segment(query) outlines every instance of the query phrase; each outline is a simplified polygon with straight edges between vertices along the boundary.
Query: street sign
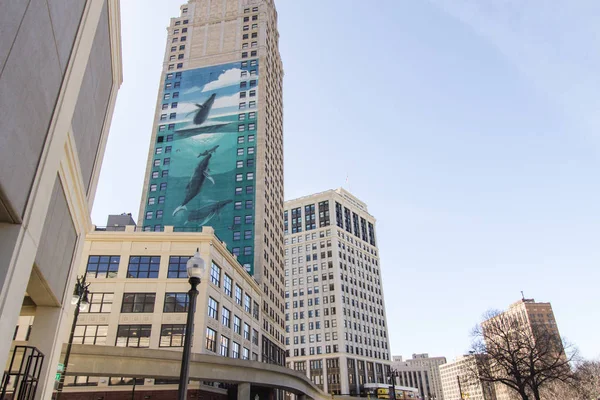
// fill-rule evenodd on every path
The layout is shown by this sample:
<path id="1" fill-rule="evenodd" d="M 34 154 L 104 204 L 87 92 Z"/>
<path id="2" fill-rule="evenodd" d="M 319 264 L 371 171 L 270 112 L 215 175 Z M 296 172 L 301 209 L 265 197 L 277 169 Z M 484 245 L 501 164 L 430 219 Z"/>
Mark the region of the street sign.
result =
<path id="1" fill-rule="evenodd" d="M 58 363 L 57 371 L 62 373 L 63 371 L 64 373 L 64 364 L 60 363 Z"/>
<path id="2" fill-rule="evenodd" d="M 55 377 L 55 381 L 58 382 L 59 382 L 61 377 L 61 373 L 56 373 Z"/>

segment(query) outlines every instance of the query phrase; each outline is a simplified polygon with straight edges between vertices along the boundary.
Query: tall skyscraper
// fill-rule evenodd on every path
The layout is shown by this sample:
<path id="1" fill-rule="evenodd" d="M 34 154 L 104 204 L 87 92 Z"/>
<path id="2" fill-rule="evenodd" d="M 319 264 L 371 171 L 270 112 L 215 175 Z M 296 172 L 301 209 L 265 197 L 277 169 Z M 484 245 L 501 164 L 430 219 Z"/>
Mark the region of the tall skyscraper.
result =
<path id="1" fill-rule="evenodd" d="M 173 226 L 175 231 L 200 231 L 203 226 L 210 226 L 263 289 L 262 322 L 266 334 L 262 337 L 263 361 L 282 364 L 284 360 L 283 281 L 283 235 L 280 218 L 283 207 L 282 65 L 278 49 L 277 15 L 273 0 L 191 0 L 182 6 L 180 16 L 171 19 L 157 102 L 138 224 L 145 230 L 162 230 L 165 225 Z"/>
<path id="2" fill-rule="evenodd" d="M 286 344 L 289 367 L 304 372 L 320 387 L 328 393 L 341 394 L 359 394 L 367 383 L 387 383 L 390 363 L 389 345 L 379 257 L 375 233 L 375 218 L 369 214 L 365 204 L 342 188 L 286 201 L 284 214 L 285 248 L 285 304 Z"/>
<path id="3" fill-rule="evenodd" d="M 443 400 L 443 394 L 439 370 L 439 366 L 447 362 L 445 357 L 431 357 L 426 353 L 412 355 L 413 359 L 403 360 L 401 356 L 394 356 L 392 366 L 396 372 L 396 382 L 401 385 L 418 388 L 422 398 L 428 400 L 432 399 Z"/>
<path id="4" fill-rule="evenodd" d="M 10 338 L 26 339 L 44 355 L 43 364 L 33 360 L 29 379 L 20 381 L 13 375 L 10 380 L 21 392 L 6 394 L 15 398 L 33 397 L 48 399 L 51 395 L 65 327 L 70 325 L 70 301 L 85 234 L 91 229 L 90 215 L 117 93 L 122 80 L 119 0 L 62 1 L 43 0 L 39 1 L 1 1 L 0 6 L 0 108 L 1 118 L 0 141 L 0 322 L 0 363 L 3 367 L 22 356 L 13 357 Z M 20 330 L 17 325 L 20 315 L 27 315 L 27 326 Z M 33 379 L 39 367 L 39 380 Z M 18 370 L 17 364 L 13 364 L 13 371 Z"/>
<path id="5" fill-rule="evenodd" d="M 510 305 L 506 311 L 494 318 L 507 318 L 512 321 L 516 321 L 518 325 L 530 330 L 535 340 L 536 334 L 541 327 L 545 332 L 549 332 L 560 339 L 560 336 L 552 308 L 550 303 L 537 302 L 533 299 L 528 299 L 522 298 L 522 299 Z M 496 394 L 498 400 L 515 400 L 520 398 L 519 394 L 502 383 L 496 383 Z M 482 323 L 483 330 L 495 319 L 493 318 Z"/>

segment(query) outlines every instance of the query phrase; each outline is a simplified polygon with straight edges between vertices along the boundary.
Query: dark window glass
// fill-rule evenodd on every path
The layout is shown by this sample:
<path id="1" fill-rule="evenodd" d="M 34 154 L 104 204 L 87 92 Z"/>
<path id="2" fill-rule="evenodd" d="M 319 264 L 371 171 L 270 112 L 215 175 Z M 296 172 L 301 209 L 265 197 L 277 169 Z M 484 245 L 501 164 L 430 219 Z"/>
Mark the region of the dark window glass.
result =
<path id="1" fill-rule="evenodd" d="M 88 277 L 101 278 L 116 278 L 118 270 L 118 266 L 120 261 L 120 256 L 89 256 L 86 271 Z"/>
<path id="2" fill-rule="evenodd" d="M 145 348 L 149 347 L 150 338 L 151 332 L 151 325 L 118 325 L 116 344 L 117 347 L 136 347 Z"/>
<path id="3" fill-rule="evenodd" d="M 121 308 L 121 313 L 150 313 L 154 312 L 155 297 L 156 297 L 155 293 L 123 293 L 123 300 Z"/>
<path id="4" fill-rule="evenodd" d="M 184 340 L 185 334 L 185 325 L 181 324 L 175 325 L 169 324 L 161 326 L 161 334 L 160 338 L 159 347 L 183 347 Z"/>
<path id="5" fill-rule="evenodd" d="M 127 278 L 157 278 L 159 270 L 160 258 L 159 256 L 130 256 L 127 274 Z"/>
<path id="6" fill-rule="evenodd" d="M 187 293 L 166 293 L 165 298 L 163 312 L 168 313 L 187 312 L 189 305 L 189 299 Z"/>
<path id="7" fill-rule="evenodd" d="M 168 273 L 167 278 L 187 278 L 187 273 L 186 264 L 190 257 L 188 256 L 170 256 L 169 259 Z"/>

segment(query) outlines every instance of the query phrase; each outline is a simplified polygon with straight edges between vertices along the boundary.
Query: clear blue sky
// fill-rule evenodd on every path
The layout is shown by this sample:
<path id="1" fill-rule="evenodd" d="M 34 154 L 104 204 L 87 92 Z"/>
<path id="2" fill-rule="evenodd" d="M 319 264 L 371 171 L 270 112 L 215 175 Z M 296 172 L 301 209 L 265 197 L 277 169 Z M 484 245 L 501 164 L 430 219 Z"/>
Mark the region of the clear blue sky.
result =
<path id="1" fill-rule="evenodd" d="M 343 186 L 367 203 L 377 225 L 392 353 L 407 356 L 418 351 L 452 358 L 468 350 L 470 330 L 488 308 L 505 308 L 522 296 L 552 303 L 561 334 L 578 346 L 585 357 L 600 357 L 600 302 L 600 4 L 597 0 L 560 2 L 507 0 L 490 2 L 462 0 L 400 1 L 278 0 L 280 48 L 284 64 L 285 199 Z M 137 216 L 169 17 L 179 15 L 179 0 L 126 0 L 121 2 L 124 69 L 124 82 L 119 95 L 93 213 L 93 222 L 103 226 L 108 213 L 132 212 Z"/>

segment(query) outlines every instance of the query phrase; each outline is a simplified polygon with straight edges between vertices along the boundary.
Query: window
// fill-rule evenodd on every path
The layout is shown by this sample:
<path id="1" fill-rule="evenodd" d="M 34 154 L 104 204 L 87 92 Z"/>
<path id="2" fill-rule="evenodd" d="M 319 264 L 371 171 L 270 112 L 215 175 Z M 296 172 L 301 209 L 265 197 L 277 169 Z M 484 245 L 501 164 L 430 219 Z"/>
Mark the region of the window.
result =
<path id="1" fill-rule="evenodd" d="M 121 313 L 150 313 L 154 312 L 154 308 L 156 293 L 123 293 L 123 299 L 121 309 Z"/>
<path id="2" fill-rule="evenodd" d="M 219 354 L 224 357 L 228 357 L 229 355 L 229 338 L 225 337 L 226 336 L 221 335 L 220 344 L 220 349 Z"/>
<path id="3" fill-rule="evenodd" d="M 233 329 L 236 334 L 241 335 L 241 320 L 236 314 L 234 317 L 234 324 Z"/>
<path id="4" fill-rule="evenodd" d="M 162 218 L 163 214 L 163 210 L 157 210 L 156 213 L 156 217 L 157 219 Z"/>
<path id="5" fill-rule="evenodd" d="M 254 32 L 251 34 L 251 38 L 256 38 L 258 37 L 258 33 L 256 32 Z"/>
<path id="6" fill-rule="evenodd" d="M 212 261 L 211 270 L 211 281 L 214 285 L 219 286 L 220 286 L 220 280 L 221 268 L 213 262 Z"/>
<path id="7" fill-rule="evenodd" d="M 244 323 L 244 331 L 243 335 L 244 339 L 249 340 L 250 340 L 250 325 L 246 323 Z"/>
<path id="8" fill-rule="evenodd" d="M 246 175 L 246 179 L 249 180 L 253 180 L 254 178 L 254 173 L 252 172 L 248 172 Z"/>
<path id="9" fill-rule="evenodd" d="M 234 220 L 233 224 L 236 225 L 242 224 L 241 223 L 241 217 L 239 216 L 234 216 Z"/>
<path id="10" fill-rule="evenodd" d="M 248 117 L 250 118 L 248 119 L 252 119 L 256 118 L 256 112 L 250 112 Z M 251 81 L 254 82 L 256 81 Z"/>
<path id="11" fill-rule="evenodd" d="M 181 69 L 183 67 L 183 63 L 178 63 L 177 65 L 177 69 Z"/>
<path id="12" fill-rule="evenodd" d="M 245 223 L 247 224 L 251 224 L 253 220 L 253 216 L 251 215 L 246 215 L 245 218 Z"/>
<path id="13" fill-rule="evenodd" d="M 170 165 L 170 158 L 164 158 L 163 163 L 163 165 Z"/>
<path id="14" fill-rule="evenodd" d="M 129 263 L 127 273 L 127 278 L 157 278 L 159 269 L 160 260 L 160 256 L 130 256 Z"/>
<path id="15" fill-rule="evenodd" d="M 248 155 L 250 155 L 254 154 L 255 148 L 253 147 L 248 147 Z"/>
<path id="16" fill-rule="evenodd" d="M 254 329 L 252 329 L 252 343 L 256 345 L 258 345 L 258 331 Z"/>
<path id="17" fill-rule="evenodd" d="M 245 208 L 248 209 L 252 209 L 253 207 L 253 201 L 251 200 L 246 200 L 245 203 Z"/>
<path id="18" fill-rule="evenodd" d="M 173 324 L 161 325 L 161 334 L 160 338 L 159 347 L 183 347 L 185 335 L 185 325 L 183 324 L 171 325 Z"/>
<path id="19" fill-rule="evenodd" d="M 213 318 L 218 320 L 218 302 L 211 297 L 209 297 L 208 306 L 208 313 L 209 317 Z"/>
<path id="20" fill-rule="evenodd" d="M 85 313 L 107 313 L 111 312 L 112 308 L 113 299 L 114 293 L 89 293 L 89 307 L 84 311 L 79 311 Z"/>
<path id="21" fill-rule="evenodd" d="M 164 204 L 165 200 L 165 196 L 159 196 L 158 199 L 158 204 Z"/>
<path id="22" fill-rule="evenodd" d="M 96 278 L 117 278 L 118 267 L 120 260 L 120 256 L 91 256 L 88 258 L 88 262 L 86 270 L 86 276 Z"/>
<path id="23" fill-rule="evenodd" d="M 240 358 L 240 345 L 234 341 L 233 343 L 232 341 L 232 350 L 231 357 L 234 358 Z"/>
<path id="24" fill-rule="evenodd" d="M 232 296 L 232 278 L 226 274 L 224 274 L 223 277 L 223 289 L 225 294 L 230 297 Z"/>
<path id="25" fill-rule="evenodd" d="M 236 174 L 235 180 L 238 181 L 238 182 L 243 180 L 243 174 Z"/>
<path id="26" fill-rule="evenodd" d="M 250 313 L 251 311 L 251 298 L 248 294 L 244 294 L 244 308 L 246 312 Z"/>
<path id="27" fill-rule="evenodd" d="M 181 36 L 180 42 L 181 41 L 182 42 L 186 41 L 187 37 L 185 36 Z"/>
<path id="28" fill-rule="evenodd" d="M 235 231 L 233 234 L 233 240 L 236 241 L 240 240 L 241 238 L 241 232 L 239 231 Z"/>
<path id="29" fill-rule="evenodd" d="M 254 187 L 252 186 L 246 186 L 246 194 L 252 194 L 254 191 Z"/>
<path id="30" fill-rule="evenodd" d="M 163 170 L 161 174 L 162 177 L 168 177 L 168 172 L 170 171 L 166 170 Z M 168 149 L 170 153 L 170 146 L 167 146 L 167 151 Z"/>
<path id="31" fill-rule="evenodd" d="M 236 187 L 235 190 L 235 195 L 241 195 L 242 193 L 242 188 L 240 187 Z"/>
<path id="32" fill-rule="evenodd" d="M 155 179 L 159 177 L 159 172 L 157 171 L 153 171 L 152 174 L 152 178 Z"/>
<path id="33" fill-rule="evenodd" d="M 241 306 L 242 304 L 242 291 L 241 287 L 236 284 L 235 287 L 235 302 L 239 305 Z"/>
<path id="34" fill-rule="evenodd" d="M 246 166 L 249 167 L 253 167 L 254 165 L 254 159 L 248 159 L 246 163 Z"/>
<path id="35" fill-rule="evenodd" d="M 187 312 L 189 305 L 189 298 L 186 292 L 182 293 L 165 293 L 165 298 L 164 303 L 163 312 L 168 313 Z"/>
<path id="36" fill-rule="evenodd" d="M 161 182 L 160 185 L 160 190 L 162 191 L 166 190 L 167 186 L 167 183 L 165 182 Z"/>
<path id="37" fill-rule="evenodd" d="M 167 278 L 187 278 L 187 269 L 186 264 L 190 257 L 188 256 L 169 256 L 169 262 Z"/>
<path id="38" fill-rule="evenodd" d="M 244 149 L 242 148 L 238 148 L 237 151 L 237 155 L 239 156 L 243 156 L 244 154 Z"/>
<path id="39" fill-rule="evenodd" d="M 251 239 L 252 237 L 252 231 L 250 230 L 246 230 L 244 233 L 244 239 Z"/>
<path id="40" fill-rule="evenodd" d="M 244 163 L 243 160 L 239 160 L 241 161 L 237 161 L 236 164 L 236 168 L 242 168 L 244 167 Z"/>
<path id="41" fill-rule="evenodd" d="M 229 328 L 231 323 L 231 314 L 230 310 L 225 307 L 222 307 L 222 313 L 221 311 L 222 320 L 222 324 L 227 327 Z"/>
<path id="42" fill-rule="evenodd" d="M 175 119 L 176 117 L 176 113 L 170 113 L 169 115 L 169 119 Z"/>
<path id="43" fill-rule="evenodd" d="M 216 331 L 210 328 L 207 328 L 206 335 L 206 349 L 212 352 L 216 352 Z"/>
<path id="44" fill-rule="evenodd" d="M 248 349 L 244 347 L 243 350 L 242 355 L 242 359 L 247 360 L 249 359 L 249 349 Z"/>
<path id="45" fill-rule="evenodd" d="M 78 325 L 75 329 L 72 343 L 77 344 L 102 345 L 106 345 L 106 340 L 108 329 L 108 325 Z"/>
<path id="46" fill-rule="evenodd" d="M 259 304 L 257 302 L 253 302 L 253 317 L 257 320 L 259 320 Z"/>
<path id="47" fill-rule="evenodd" d="M 145 348 L 149 347 L 150 338 L 151 330 L 151 325 L 118 325 L 116 344 L 117 347 L 136 347 Z"/>
<path id="48" fill-rule="evenodd" d="M 252 247 L 250 246 L 245 246 L 244 249 L 244 255 L 251 255 L 252 253 Z"/>

